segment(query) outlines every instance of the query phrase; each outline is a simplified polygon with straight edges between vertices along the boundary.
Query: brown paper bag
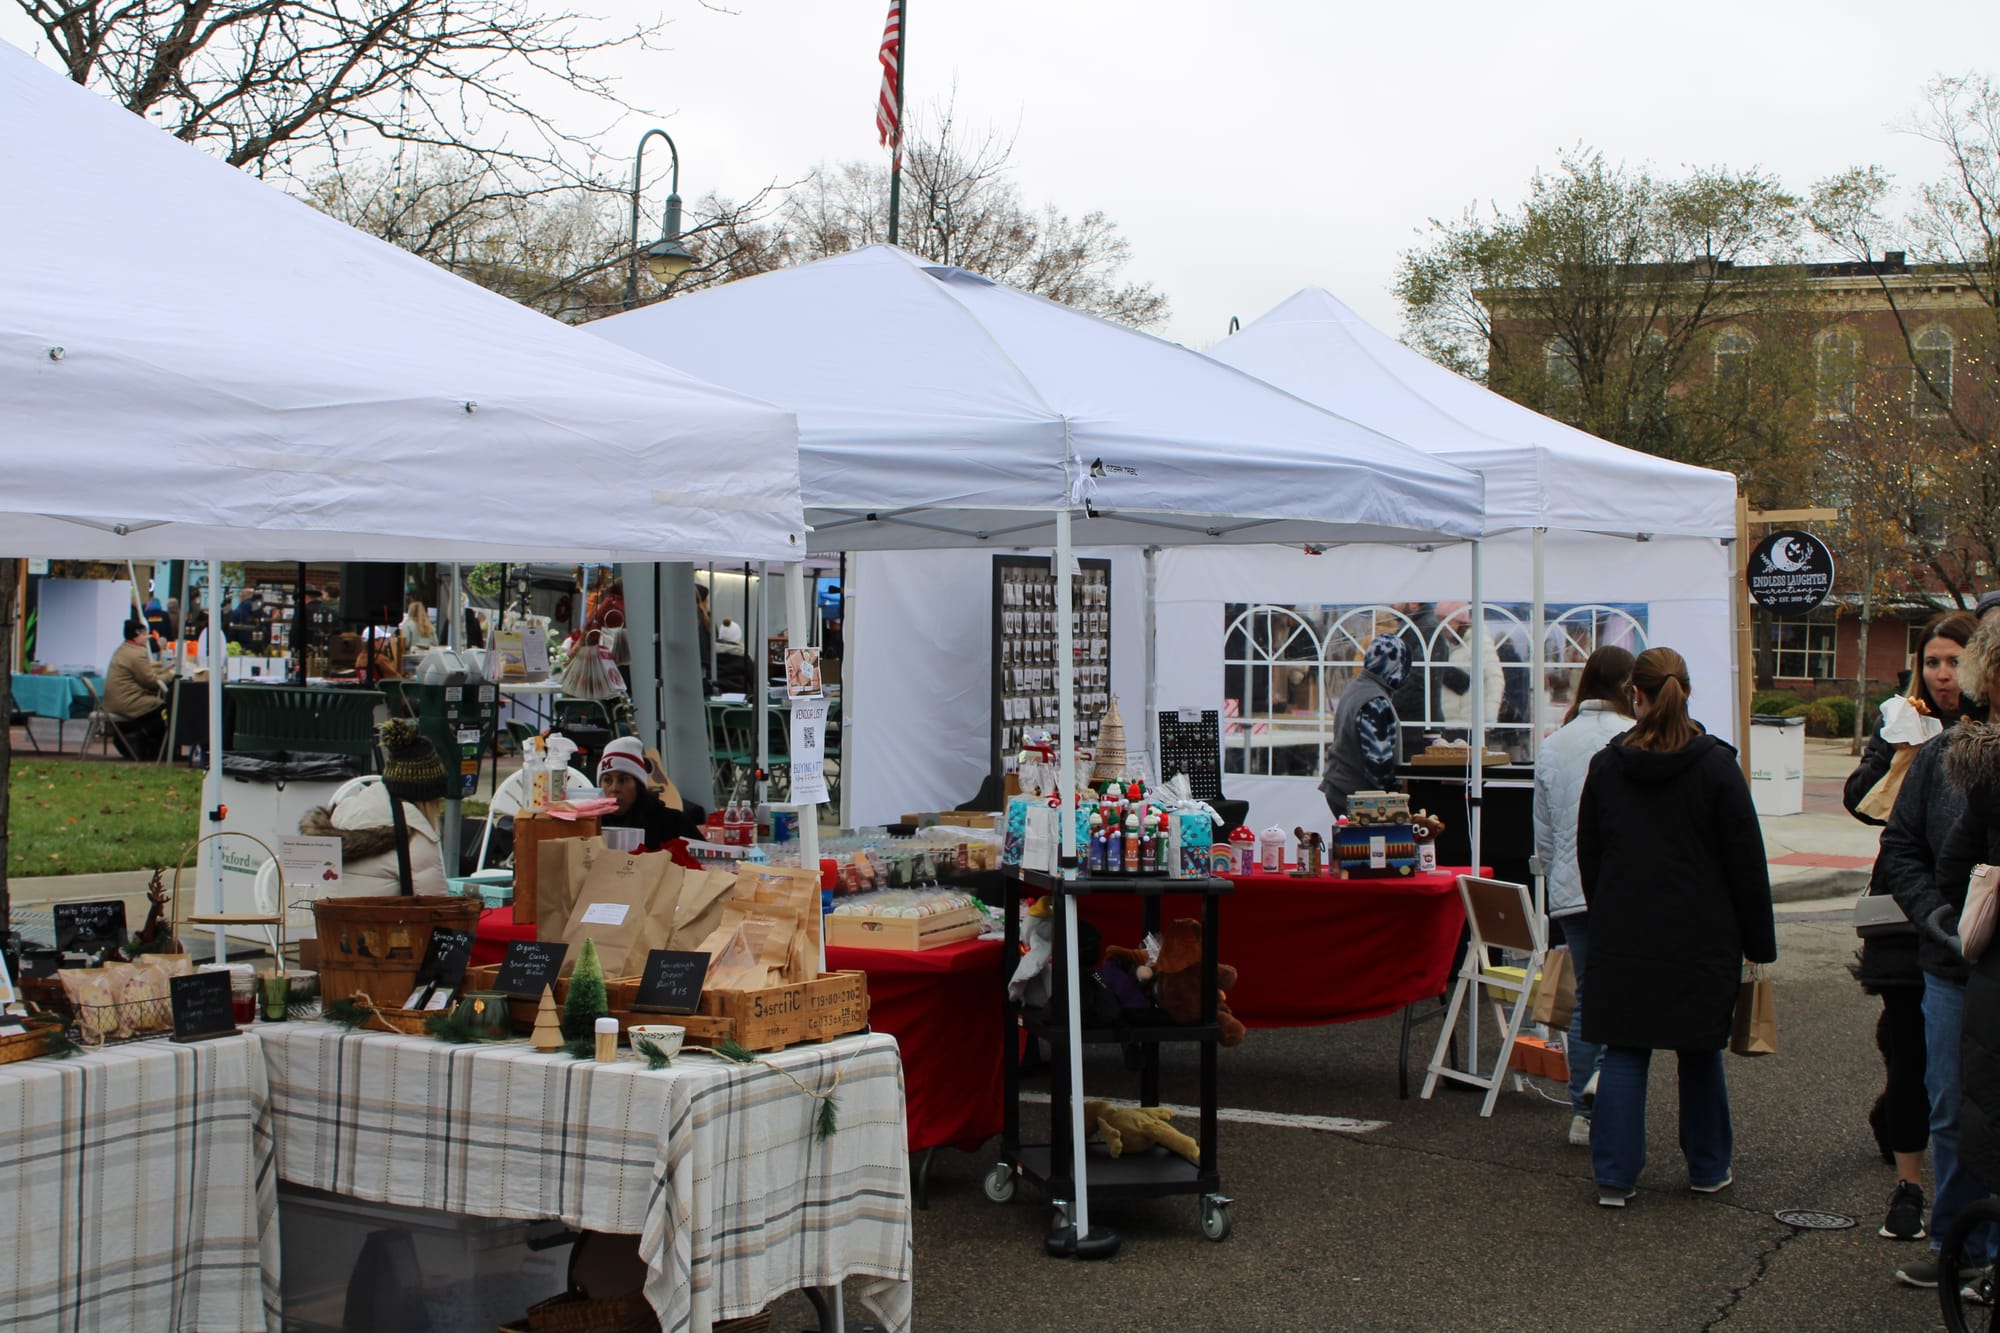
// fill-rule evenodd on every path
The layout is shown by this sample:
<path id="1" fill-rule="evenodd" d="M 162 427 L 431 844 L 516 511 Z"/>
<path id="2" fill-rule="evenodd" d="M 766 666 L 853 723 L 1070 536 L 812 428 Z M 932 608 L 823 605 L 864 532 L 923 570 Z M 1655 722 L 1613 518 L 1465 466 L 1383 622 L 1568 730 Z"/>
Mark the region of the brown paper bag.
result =
<path id="1" fill-rule="evenodd" d="M 819 874 L 802 867 L 748 866 L 738 869 L 736 896 L 762 906 L 780 908 L 791 915 L 795 924 L 795 938 L 788 947 L 780 981 L 787 983 L 811 981 L 818 977 L 823 921 L 820 909 Z"/>
<path id="2" fill-rule="evenodd" d="M 1576 977 L 1572 958 L 1567 946 L 1558 946 L 1545 955 L 1538 984 L 1532 998 L 1531 1013 L 1532 1020 L 1551 1028 L 1566 1031 L 1573 1015 L 1576 992 Z"/>
<path id="3" fill-rule="evenodd" d="M 600 836 L 568 838 L 540 842 L 535 846 L 537 890 L 535 919 L 537 939 L 550 940 L 563 938 L 576 892 L 597 857 L 608 853 Z"/>
<path id="4" fill-rule="evenodd" d="M 675 913 L 685 872 L 665 853 L 630 854 L 605 850 L 595 854 L 576 888 L 561 940 L 571 946 L 566 966 L 572 965 L 585 939 L 593 940 L 607 979 L 636 975 L 643 969 L 649 950 L 667 948 L 674 930 Z"/>
<path id="5" fill-rule="evenodd" d="M 1775 1053 L 1777 1049 L 1774 988 L 1772 982 L 1763 976 L 1761 965 L 1748 966 L 1746 977 L 1739 984 L 1730 1044 L 1731 1051 L 1741 1056 L 1757 1056 Z"/>
<path id="6" fill-rule="evenodd" d="M 1898 745 L 1893 753 L 1890 768 L 1857 805 L 1856 812 L 1886 824 L 1893 811 L 1896 799 L 1918 746 L 1912 745 Z"/>
<path id="7" fill-rule="evenodd" d="M 675 915 L 675 925 L 672 941 L 667 947 L 677 950 L 698 950 L 720 923 L 736 882 L 735 873 L 730 870 L 684 870 L 683 881 Z"/>

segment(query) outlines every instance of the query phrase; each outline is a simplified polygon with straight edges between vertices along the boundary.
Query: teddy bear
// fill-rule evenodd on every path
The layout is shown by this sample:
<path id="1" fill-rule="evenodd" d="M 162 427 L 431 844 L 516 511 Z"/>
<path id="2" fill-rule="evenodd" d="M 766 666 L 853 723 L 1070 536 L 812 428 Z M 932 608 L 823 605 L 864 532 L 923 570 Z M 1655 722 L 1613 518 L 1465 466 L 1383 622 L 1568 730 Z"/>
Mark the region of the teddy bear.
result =
<path id="1" fill-rule="evenodd" d="M 1156 954 L 1115 945 L 1106 950 L 1107 957 L 1129 961 L 1139 982 L 1150 985 L 1157 1003 L 1174 1022 L 1190 1026 L 1202 1021 L 1201 975 L 1202 929 L 1199 921 L 1183 917 L 1166 925 Z M 1227 1006 L 1226 988 L 1236 985 L 1239 973 L 1232 966 L 1217 963 L 1216 1018 L 1221 1046 L 1232 1047 L 1242 1042 L 1247 1030 Z"/>
<path id="2" fill-rule="evenodd" d="M 1105 1143 L 1110 1157 L 1117 1158 L 1127 1152 L 1138 1154 L 1157 1144 L 1193 1163 L 1199 1164 L 1200 1150 L 1195 1140 L 1172 1126 L 1172 1113 L 1163 1107 L 1115 1107 L 1102 1100 L 1087 1099 L 1084 1104 L 1085 1137 L 1095 1136 Z"/>

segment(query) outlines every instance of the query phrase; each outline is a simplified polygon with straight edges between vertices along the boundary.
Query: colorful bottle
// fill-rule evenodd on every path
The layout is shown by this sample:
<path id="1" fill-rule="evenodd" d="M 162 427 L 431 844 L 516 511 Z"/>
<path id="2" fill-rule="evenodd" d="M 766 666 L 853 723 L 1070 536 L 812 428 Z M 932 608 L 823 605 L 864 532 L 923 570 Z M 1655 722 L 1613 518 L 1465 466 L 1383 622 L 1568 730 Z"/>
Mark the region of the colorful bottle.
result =
<path id="1" fill-rule="evenodd" d="M 1116 828 L 1107 826 L 1105 833 L 1105 873 L 1114 875 L 1122 873 L 1125 869 L 1123 853 L 1124 839 Z"/>
<path id="2" fill-rule="evenodd" d="M 1124 826 L 1124 862 L 1126 874 L 1140 874 L 1141 862 L 1139 824 L 1139 816 L 1135 811 L 1127 814 Z"/>
<path id="3" fill-rule="evenodd" d="M 1160 810 L 1153 838 L 1156 870 L 1160 875 L 1171 875 L 1178 872 L 1169 863 L 1169 814 Z"/>
<path id="4" fill-rule="evenodd" d="M 1153 836 L 1153 825 L 1149 815 L 1140 821 L 1139 836 L 1142 873 L 1146 875 L 1157 875 L 1160 870 L 1159 849 Z"/>
<path id="5" fill-rule="evenodd" d="M 1101 815 L 1095 814 L 1090 817 L 1087 869 L 1088 873 L 1094 875 L 1104 874 L 1106 869 L 1106 839 Z"/>

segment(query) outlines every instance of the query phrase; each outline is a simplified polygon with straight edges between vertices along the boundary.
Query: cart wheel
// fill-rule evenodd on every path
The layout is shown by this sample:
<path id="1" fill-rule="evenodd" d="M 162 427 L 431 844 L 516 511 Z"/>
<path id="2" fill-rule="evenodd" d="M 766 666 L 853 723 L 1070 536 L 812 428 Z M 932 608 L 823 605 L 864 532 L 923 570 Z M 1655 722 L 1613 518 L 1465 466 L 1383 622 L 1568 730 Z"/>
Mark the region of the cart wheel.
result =
<path id="1" fill-rule="evenodd" d="M 1016 1192 L 1016 1176 L 1013 1167 L 1003 1162 L 995 1165 L 986 1175 L 983 1182 L 984 1192 L 991 1201 L 1003 1204 L 1011 1202 Z"/>
<path id="2" fill-rule="evenodd" d="M 1234 1201 L 1222 1196 L 1212 1194 L 1203 1196 L 1201 1203 L 1201 1228 L 1205 1237 L 1216 1242 L 1224 1241 L 1231 1232 L 1230 1204 Z"/>

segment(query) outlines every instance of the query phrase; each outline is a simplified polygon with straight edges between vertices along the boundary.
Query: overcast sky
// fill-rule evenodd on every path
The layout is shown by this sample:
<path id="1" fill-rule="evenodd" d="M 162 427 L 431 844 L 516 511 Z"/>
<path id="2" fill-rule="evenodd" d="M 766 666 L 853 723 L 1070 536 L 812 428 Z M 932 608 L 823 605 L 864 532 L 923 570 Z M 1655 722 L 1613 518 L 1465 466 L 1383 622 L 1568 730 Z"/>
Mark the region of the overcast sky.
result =
<path id="1" fill-rule="evenodd" d="M 1849 164 L 1881 163 L 1907 185 L 1940 174 L 1936 149 L 1896 129 L 1934 72 L 1993 71 L 2000 21 L 1996 0 L 1940 0 L 1911 11 L 1847 0 L 1698 0 L 1673 6 L 1451 0 L 1368 6 L 1313 0 L 1013 0 L 907 0 L 909 101 L 928 108 L 955 96 L 960 124 L 1014 136 L 1013 172 L 1027 202 L 1108 213 L 1133 246 L 1128 274 L 1164 290 L 1173 308 L 1164 334 L 1199 348 L 1220 339 L 1232 314 L 1248 322 L 1303 285 L 1324 285 L 1392 334 L 1402 329 L 1390 287 L 1399 257 L 1430 217 L 1456 217 L 1469 202 L 1518 202 L 1532 173 L 1580 141 L 1629 164 L 1764 167 L 1798 190 Z M 745 196 L 763 183 L 794 180 L 818 163 L 874 158 L 875 56 L 887 0 L 715 0 L 735 13 L 667 0 L 665 50 L 620 56 L 627 100 L 656 109 L 682 152 L 682 193 Z M 625 0 L 569 0 L 576 9 L 617 15 L 654 11 Z M 0 35 L 29 46 L 35 35 L 9 3 Z M 623 158 L 643 125 L 635 122 L 607 136 L 606 151 Z"/>

